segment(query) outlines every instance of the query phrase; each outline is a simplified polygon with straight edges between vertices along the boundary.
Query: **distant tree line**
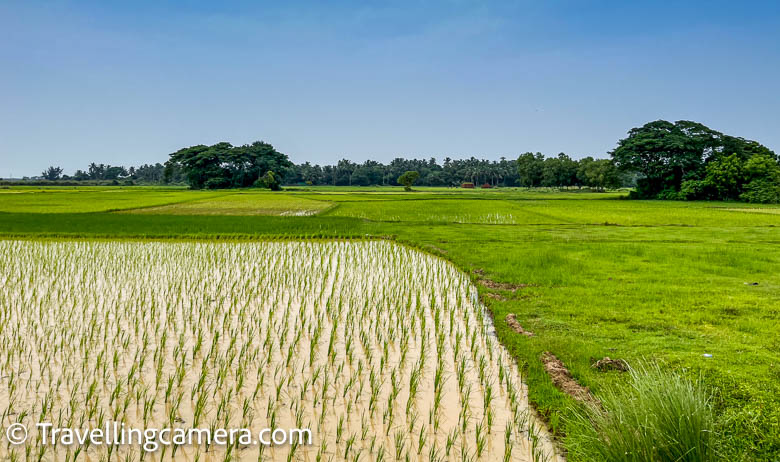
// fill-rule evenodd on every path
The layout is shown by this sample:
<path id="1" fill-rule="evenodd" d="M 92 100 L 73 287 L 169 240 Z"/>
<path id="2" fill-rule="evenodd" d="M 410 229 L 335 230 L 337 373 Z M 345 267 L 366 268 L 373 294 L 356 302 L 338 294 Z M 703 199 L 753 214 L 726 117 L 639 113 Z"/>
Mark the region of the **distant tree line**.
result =
<path id="1" fill-rule="evenodd" d="M 115 166 L 106 164 L 91 163 L 86 170 L 79 169 L 71 176 L 63 174 L 63 168 L 52 166 L 43 171 L 40 177 L 32 179 L 24 178 L 28 180 L 43 180 L 52 182 L 67 183 L 102 184 L 139 184 L 158 185 L 166 183 L 165 174 L 165 167 L 162 163 L 146 164 L 136 167 Z M 181 170 L 171 170 L 167 179 L 167 183 L 184 183 L 185 179 Z"/>
<path id="2" fill-rule="evenodd" d="M 472 158 L 454 160 L 448 157 L 440 164 L 433 157 L 427 160 L 397 158 L 386 164 L 370 160 L 358 164 L 344 158 L 334 165 L 313 165 L 308 162 L 296 166 L 269 144 L 261 142 L 243 146 L 234 146 L 224 142 L 209 146 L 201 145 L 185 148 L 171 154 L 168 163 L 128 167 L 92 163 L 86 170 L 77 170 L 73 176 L 63 175 L 60 167 L 49 167 L 39 178 L 50 181 L 74 181 L 100 184 L 188 184 L 195 189 L 237 188 L 254 186 L 275 189 L 282 185 L 383 186 L 404 186 L 398 180 L 407 172 L 417 172 L 416 185 L 458 187 L 464 184 L 516 187 L 590 187 L 602 190 L 631 184 L 632 176 L 619 173 L 610 160 L 587 157 L 576 161 L 564 153 L 548 158 L 539 153 L 524 153 L 517 159 L 502 158 L 498 161 Z"/>
<path id="3" fill-rule="evenodd" d="M 489 161 L 472 157 L 468 159 L 456 160 L 446 157 L 441 165 L 435 159 L 406 159 L 398 157 L 386 164 L 371 160 L 359 164 L 343 158 L 334 165 L 313 165 L 308 162 L 294 166 L 294 170 L 285 178 L 288 184 L 326 185 L 337 186 L 359 186 L 386 185 L 399 186 L 398 178 L 408 171 L 416 171 L 419 175 L 415 184 L 423 186 L 458 186 L 463 182 L 495 185 L 514 185 L 517 177 L 517 172 L 514 161 L 503 158 L 499 161 Z"/>
<path id="4" fill-rule="evenodd" d="M 466 183 L 473 186 L 548 187 L 560 188 L 585 187 L 601 190 L 633 186 L 632 197 L 646 199 L 703 200 L 738 200 L 762 203 L 780 203 L 780 165 L 776 154 L 758 142 L 723 134 L 696 122 L 658 120 L 630 130 L 610 154 L 609 160 L 587 157 L 577 160 L 563 153 L 548 158 L 538 153 L 525 152 L 516 159 L 502 158 L 496 161 L 475 158 L 459 159 L 445 158 L 441 164 L 434 159 L 407 159 L 399 157 L 386 164 L 371 160 L 359 164 L 343 158 L 334 165 L 313 165 L 309 162 L 296 165 L 271 145 L 260 141 L 238 147 L 224 141 L 211 146 L 199 145 L 181 149 L 171 154 L 167 163 L 127 167 L 91 163 L 86 170 L 79 170 L 71 177 L 63 175 L 60 167 L 50 167 L 36 180 L 89 182 L 119 184 L 188 184 L 195 189 L 258 187 L 278 189 L 283 185 L 324 185 L 343 186 L 402 185 L 409 191 L 412 185 L 457 187 Z"/>
<path id="5" fill-rule="evenodd" d="M 619 172 L 610 160 L 587 157 L 576 161 L 562 152 L 556 157 L 545 158 L 541 153 L 530 153 L 521 154 L 517 160 L 502 158 L 498 161 L 473 158 L 454 160 L 448 157 L 440 164 L 434 159 L 411 159 L 397 158 L 386 164 L 371 160 L 358 164 L 344 158 L 334 165 L 313 165 L 308 162 L 295 166 L 285 179 L 286 184 L 347 186 L 400 185 L 399 178 L 406 172 L 412 171 L 420 174 L 414 184 L 424 186 L 461 186 L 464 182 L 476 185 L 535 187 L 539 186 L 554 187 L 591 187 L 599 189 L 613 188 L 632 183 L 632 175 Z"/>

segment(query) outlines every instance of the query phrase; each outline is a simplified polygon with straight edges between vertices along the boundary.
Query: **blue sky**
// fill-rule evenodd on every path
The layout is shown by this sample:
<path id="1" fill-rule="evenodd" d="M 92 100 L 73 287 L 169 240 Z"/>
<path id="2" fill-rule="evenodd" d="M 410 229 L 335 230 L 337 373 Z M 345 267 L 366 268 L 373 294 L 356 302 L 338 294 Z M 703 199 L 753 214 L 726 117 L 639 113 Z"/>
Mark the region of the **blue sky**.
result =
<path id="1" fill-rule="evenodd" d="M 389 160 L 395 157 L 513 157 L 525 151 L 566 152 L 575 157 L 604 156 L 630 128 L 655 119 L 694 119 L 723 132 L 757 140 L 780 152 L 780 2 L 689 1 L 671 2 L 538 0 L 501 2 L 441 1 L 399 2 L 350 1 L 272 2 L 28 2 L 0 1 L 0 177 L 36 175 L 49 165 L 61 165 L 68 174 L 92 161 L 127 165 L 163 161 L 179 147 L 225 140 L 237 145 L 263 139 L 298 162 L 329 163 L 341 158 Z"/>

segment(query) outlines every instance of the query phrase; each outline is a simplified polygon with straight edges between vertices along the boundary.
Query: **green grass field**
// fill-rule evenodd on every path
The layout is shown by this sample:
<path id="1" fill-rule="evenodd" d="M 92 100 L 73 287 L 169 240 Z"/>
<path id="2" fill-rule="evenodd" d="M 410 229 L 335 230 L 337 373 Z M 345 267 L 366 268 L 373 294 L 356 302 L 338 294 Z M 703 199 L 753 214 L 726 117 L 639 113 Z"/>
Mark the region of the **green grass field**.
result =
<path id="1" fill-rule="evenodd" d="M 284 216 L 307 216 L 317 214 L 334 205 L 327 201 L 307 198 L 291 195 L 281 195 L 269 192 L 253 192 L 241 192 L 220 196 L 150 207 L 127 210 L 126 213 L 158 214 L 165 215 L 261 215 Z"/>
<path id="2" fill-rule="evenodd" d="M 132 188 L 108 187 L 17 187 L 0 190 L 0 212 L 66 213 L 73 212 L 101 212 L 157 206 L 220 197 L 225 193 L 206 191 L 191 191 L 181 188 L 165 188 L 143 187 Z"/>
<path id="3" fill-rule="evenodd" d="M 8 238 L 182 238 L 259 239 L 274 237 L 363 238 L 375 237 L 392 238 L 449 259 L 472 276 L 494 316 L 498 337 L 527 370 L 531 400 L 567 445 L 567 420 L 574 402 L 552 385 L 539 359 L 543 351 L 551 351 L 566 363 L 576 379 L 596 393 L 608 386 L 625 382 L 624 374 L 599 372 L 591 367 L 591 359 L 607 356 L 633 361 L 652 360 L 689 377 L 701 377 L 715 393 L 717 424 L 723 435 L 717 449 L 725 460 L 776 460 L 780 451 L 780 324 L 780 208 L 732 203 L 689 203 L 623 200 L 620 193 L 565 192 L 512 190 L 466 190 L 432 188 L 406 194 L 398 188 L 301 188 L 279 193 L 235 191 L 205 192 L 166 188 L 95 188 L 12 188 L 0 190 L 0 236 Z M 524 328 L 537 334 L 531 338 L 512 332 L 503 319 L 514 312 Z"/>

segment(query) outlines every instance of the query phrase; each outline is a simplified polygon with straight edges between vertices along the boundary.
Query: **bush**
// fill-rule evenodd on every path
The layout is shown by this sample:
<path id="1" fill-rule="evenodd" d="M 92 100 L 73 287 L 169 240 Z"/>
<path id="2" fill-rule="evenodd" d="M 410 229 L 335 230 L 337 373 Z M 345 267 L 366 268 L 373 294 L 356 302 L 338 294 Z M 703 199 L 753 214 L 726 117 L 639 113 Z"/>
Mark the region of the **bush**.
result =
<path id="1" fill-rule="evenodd" d="M 713 193 L 714 198 L 721 200 L 735 200 L 739 198 L 740 193 L 745 181 L 744 162 L 735 153 L 728 156 L 723 156 L 709 163 L 706 167 L 706 175 L 704 180 Z"/>
<path id="2" fill-rule="evenodd" d="M 602 406 L 594 405 L 588 406 L 584 412 L 576 411 L 570 434 L 572 460 L 605 461 L 707 461 L 716 459 L 714 446 L 716 439 L 710 394 L 705 391 L 701 382 L 692 382 L 676 374 L 662 369 L 657 365 L 644 365 L 630 371 L 629 384 L 622 387 L 613 386 L 600 395 Z"/>
<path id="3" fill-rule="evenodd" d="M 657 199 L 666 200 L 680 200 L 684 197 L 677 191 L 673 189 L 665 189 L 657 194 Z"/>
<path id="4" fill-rule="evenodd" d="M 746 202 L 757 203 L 780 203 L 780 185 L 772 181 L 765 179 L 755 179 L 745 186 L 744 191 L 740 196 L 740 199 Z"/>
<path id="5" fill-rule="evenodd" d="M 404 186 L 404 191 L 412 191 L 412 186 L 419 177 L 419 172 L 415 171 L 407 171 L 398 177 L 397 182 Z"/>
<path id="6" fill-rule="evenodd" d="M 281 189 L 281 184 L 279 176 L 274 173 L 274 172 L 269 170 L 262 176 L 255 181 L 254 184 L 255 187 L 260 187 L 270 189 L 270 190 L 277 191 Z"/>
<path id="7" fill-rule="evenodd" d="M 664 189 L 662 180 L 655 178 L 639 177 L 636 182 L 636 187 L 635 191 L 632 191 L 631 199 L 654 199 L 658 197 L 658 191 L 662 191 Z"/>
<path id="8" fill-rule="evenodd" d="M 681 183 L 681 188 L 678 194 L 678 198 L 685 200 L 700 200 L 706 198 L 706 193 L 707 185 L 705 181 L 697 180 L 688 180 Z"/>
<path id="9" fill-rule="evenodd" d="M 230 180 L 224 177 L 219 176 L 211 178 L 205 181 L 204 186 L 206 189 L 217 189 L 226 188 L 230 187 Z"/>

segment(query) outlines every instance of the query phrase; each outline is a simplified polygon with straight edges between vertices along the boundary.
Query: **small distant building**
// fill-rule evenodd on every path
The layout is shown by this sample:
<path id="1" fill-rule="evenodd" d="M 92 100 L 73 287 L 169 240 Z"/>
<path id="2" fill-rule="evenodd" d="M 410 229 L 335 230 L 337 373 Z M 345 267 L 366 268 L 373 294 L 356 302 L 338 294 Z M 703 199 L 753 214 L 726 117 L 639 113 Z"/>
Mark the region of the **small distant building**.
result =
<path id="1" fill-rule="evenodd" d="M 483 189 L 489 189 L 493 187 L 490 184 L 486 183 L 485 183 L 480 187 Z"/>
<path id="2" fill-rule="evenodd" d="M 461 187 L 464 188 L 471 189 L 475 188 L 475 187 L 474 183 L 468 182 L 464 182 L 466 183 L 462 183 Z"/>

